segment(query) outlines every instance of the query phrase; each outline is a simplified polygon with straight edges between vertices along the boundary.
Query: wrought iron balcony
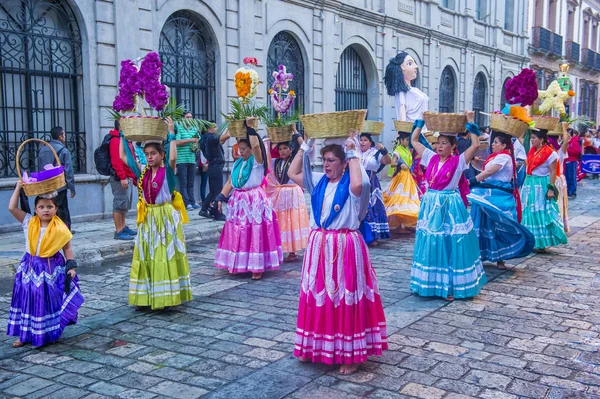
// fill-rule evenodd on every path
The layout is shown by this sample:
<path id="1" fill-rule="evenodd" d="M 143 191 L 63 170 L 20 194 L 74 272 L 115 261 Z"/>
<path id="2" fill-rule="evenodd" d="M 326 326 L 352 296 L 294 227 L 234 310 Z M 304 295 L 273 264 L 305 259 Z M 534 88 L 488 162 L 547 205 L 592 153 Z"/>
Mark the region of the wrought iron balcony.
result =
<path id="1" fill-rule="evenodd" d="M 533 27 L 533 47 L 538 50 L 548 53 L 552 52 L 552 45 L 553 33 L 547 29 L 540 27 Z"/>
<path id="2" fill-rule="evenodd" d="M 565 42 L 565 57 L 568 61 L 575 62 L 579 62 L 580 58 L 580 45 L 577 43 L 572 41 L 569 41 Z"/>
<path id="3" fill-rule="evenodd" d="M 582 56 L 581 63 L 582 63 L 584 67 L 589 68 L 591 69 L 595 67 L 596 54 L 593 50 L 586 48 L 585 47 L 582 51 Z"/>
<path id="4" fill-rule="evenodd" d="M 553 33 L 552 44 L 552 52 L 553 54 L 558 56 L 562 56 L 563 44 L 563 38 L 560 34 Z"/>
<path id="5" fill-rule="evenodd" d="M 600 56 L 597 52 L 595 62 L 595 68 L 596 70 L 600 70 Z"/>

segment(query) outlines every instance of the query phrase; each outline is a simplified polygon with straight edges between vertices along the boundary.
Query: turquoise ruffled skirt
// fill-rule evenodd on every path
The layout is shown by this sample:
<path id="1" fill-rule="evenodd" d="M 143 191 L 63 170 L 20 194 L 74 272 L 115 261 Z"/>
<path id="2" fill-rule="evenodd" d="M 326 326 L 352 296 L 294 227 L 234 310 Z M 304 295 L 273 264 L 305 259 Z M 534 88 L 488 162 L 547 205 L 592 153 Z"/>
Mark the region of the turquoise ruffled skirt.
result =
<path id="1" fill-rule="evenodd" d="M 535 236 L 535 249 L 541 249 L 567 243 L 567 238 L 561 216 L 559 211 L 557 199 L 547 199 L 546 194 L 548 190 L 547 186 L 550 182 L 549 176 L 539 176 L 527 175 L 521 193 L 521 198 L 523 209 L 523 213 L 522 224 Z"/>
<path id="2" fill-rule="evenodd" d="M 511 191 L 513 187 L 511 183 L 496 181 L 487 181 L 481 185 L 472 187 L 468 197 L 471 203 L 471 215 L 476 233 L 479 239 L 479 245 L 482 260 L 494 262 L 527 256 L 533 250 L 535 239 L 531 232 L 518 222 L 516 203 L 515 199 Z"/>
<path id="3" fill-rule="evenodd" d="M 487 281 L 481 260 L 478 239 L 473 228 L 473 223 L 458 191 L 440 191 L 429 189 L 423 197 L 418 220 L 410 286 L 411 291 L 421 296 L 430 296 L 464 298 L 476 296 Z"/>

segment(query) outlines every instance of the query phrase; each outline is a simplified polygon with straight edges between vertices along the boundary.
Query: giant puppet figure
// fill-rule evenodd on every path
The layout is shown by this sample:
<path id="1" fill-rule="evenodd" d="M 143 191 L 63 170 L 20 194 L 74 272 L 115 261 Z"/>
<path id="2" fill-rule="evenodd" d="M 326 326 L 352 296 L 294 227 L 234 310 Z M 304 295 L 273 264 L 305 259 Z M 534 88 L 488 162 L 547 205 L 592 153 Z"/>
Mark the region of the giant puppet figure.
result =
<path id="1" fill-rule="evenodd" d="M 416 120 L 422 119 L 422 115 L 428 108 L 429 97 L 419 89 L 411 86 L 411 82 L 417 78 L 418 65 L 411 55 L 405 52 L 401 52 L 392 58 L 386 68 L 384 81 L 388 95 L 393 96 L 395 101 L 396 113 L 396 119 L 400 121 L 414 122 Z"/>

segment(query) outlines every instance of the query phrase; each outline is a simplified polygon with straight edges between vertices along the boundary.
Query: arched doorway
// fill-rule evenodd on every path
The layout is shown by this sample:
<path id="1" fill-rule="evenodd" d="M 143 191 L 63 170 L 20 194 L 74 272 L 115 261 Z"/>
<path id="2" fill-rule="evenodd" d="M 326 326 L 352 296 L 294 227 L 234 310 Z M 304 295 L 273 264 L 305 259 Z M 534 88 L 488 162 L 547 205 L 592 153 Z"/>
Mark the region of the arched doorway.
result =
<path id="1" fill-rule="evenodd" d="M 50 140 L 49 131 L 56 126 L 62 126 L 67 134 L 67 147 L 72 154 L 75 173 L 86 171 L 86 144 L 84 126 L 82 72 L 82 40 L 79 27 L 74 12 L 65 1 L 53 0 L 3 0 L 0 12 L 0 177 L 16 177 L 15 161 L 17 148 L 23 141 L 32 138 Z M 38 145 L 22 150 L 20 164 L 23 169 L 28 169 L 30 165 L 35 168 Z"/>
<path id="2" fill-rule="evenodd" d="M 473 92 L 473 110 L 475 113 L 475 122 L 481 127 L 487 125 L 487 117 L 481 113 L 486 111 L 486 105 L 488 96 L 487 93 L 488 93 L 486 79 L 485 75 L 480 71 L 476 76 L 474 81 Z"/>
<path id="3" fill-rule="evenodd" d="M 171 88 L 171 94 L 179 103 L 183 103 L 187 109 L 193 113 L 195 117 L 210 120 L 216 120 L 217 111 L 216 106 L 216 48 L 210 28 L 198 15 L 188 11 L 178 11 L 168 18 L 160 34 L 159 51 L 163 65 L 161 82 Z"/>
<path id="4" fill-rule="evenodd" d="M 451 113 L 455 112 L 455 97 L 456 99 L 455 90 L 456 82 L 454 73 L 451 67 L 447 65 L 442 72 L 440 80 L 439 95 L 439 113 Z"/>
<path id="5" fill-rule="evenodd" d="M 368 99 L 367 78 L 365 68 L 359 55 L 352 47 L 347 47 L 342 54 L 340 60 L 337 71 L 336 82 L 336 111 L 340 111 L 360 109 L 368 109 Z"/>
<path id="6" fill-rule="evenodd" d="M 294 78 L 290 83 L 290 90 L 294 90 L 296 95 L 296 99 L 289 112 L 292 113 L 299 108 L 306 112 L 305 105 L 305 85 L 304 62 L 302 52 L 298 43 L 294 37 L 288 32 L 283 31 L 276 34 L 269 46 L 267 58 L 267 90 L 271 88 L 274 80 L 272 72 L 278 70 L 280 64 L 285 65 L 287 72 L 292 74 Z M 271 101 L 270 96 L 267 96 L 267 101 L 270 106 Z"/>

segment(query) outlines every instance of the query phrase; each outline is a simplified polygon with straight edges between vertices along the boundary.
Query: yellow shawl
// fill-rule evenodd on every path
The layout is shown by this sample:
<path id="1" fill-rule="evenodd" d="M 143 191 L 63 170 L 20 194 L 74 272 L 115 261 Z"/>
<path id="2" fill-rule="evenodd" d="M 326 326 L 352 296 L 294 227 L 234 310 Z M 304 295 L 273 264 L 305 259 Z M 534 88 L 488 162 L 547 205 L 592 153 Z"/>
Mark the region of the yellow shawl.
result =
<path id="1" fill-rule="evenodd" d="M 28 231 L 29 251 L 32 256 L 37 256 L 45 258 L 51 257 L 62 249 L 72 238 L 72 234 L 68 228 L 60 218 L 55 215 L 50 221 L 43 236 L 40 246 L 39 254 L 36 254 L 37 246 L 41 229 L 41 221 L 38 216 L 34 216 L 29 220 Z"/>

